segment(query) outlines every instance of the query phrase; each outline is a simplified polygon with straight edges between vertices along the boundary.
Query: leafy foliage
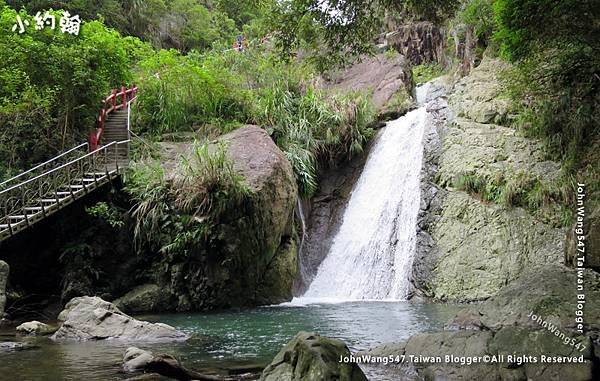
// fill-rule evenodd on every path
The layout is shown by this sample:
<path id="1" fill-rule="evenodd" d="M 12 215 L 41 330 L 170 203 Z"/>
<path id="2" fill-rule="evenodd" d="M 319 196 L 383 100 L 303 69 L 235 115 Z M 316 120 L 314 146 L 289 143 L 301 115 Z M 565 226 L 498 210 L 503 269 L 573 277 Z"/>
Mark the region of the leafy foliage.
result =
<path id="1" fill-rule="evenodd" d="M 574 180 L 568 174 L 551 183 L 530 174 L 520 172 L 508 177 L 500 175 L 492 178 L 488 178 L 469 173 L 459 175 L 454 180 L 452 185 L 458 189 L 476 196 L 485 201 L 497 203 L 509 207 L 520 207 L 526 209 L 529 213 L 557 226 L 569 226 L 573 220 L 573 216 L 570 212 L 574 201 Z"/>
<path id="2" fill-rule="evenodd" d="M 222 48 L 230 46 L 236 35 L 243 33 L 252 38 L 266 34 L 263 19 L 269 16 L 269 11 L 275 2 L 264 0 L 235 1 L 223 0 L 216 1 L 206 0 L 122 0 L 67 0 L 63 1 L 49 0 L 9 0 L 8 3 L 16 9 L 23 7 L 32 13 L 52 8 L 69 10 L 71 14 L 78 14 L 82 19 L 89 20 L 97 19 L 124 35 L 136 36 L 158 48 L 174 48 L 184 52 L 192 50 L 202 50 L 214 47 Z"/>
<path id="3" fill-rule="evenodd" d="M 169 240 L 166 228 L 172 223 L 170 222 L 172 195 L 164 176 L 164 171 L 161 166 L 159 161 L 151 161 L 147 162 L 142 162 L 132 163 L 128 170 L 125 189 L 132 197 L 135 204 L 131 214 L 135 221 L 134 234 L 138 246 L 145 243 L 157 245 L 159 248 L 165 240 Z"/>
<path id="4" fill-rule="evenodd" d="M 47 28 L 39 31 L 32 27 L 22 34 L 11 32 L 18 14 L 35 26 L 33 19 L 23 11 L 17 12 L 9 7 L 0 5 L 0 113 L 0 177 L 13 173 L 34 163 L 42 161 L 57 152 L 82 141 L 94 123 L 100 99 L 116 84 L 125 83 L 132 78 L 130 68 L 132 64 L 129 53 L 136 43 L 130 38 L 124 38 L 98 21 L 84 22 L 78 37 Z M 63 13 L 55 11 L 51 13 L 58 19 Z"/>
<path id="5" fill-rule="evenodd" d="M 480 41 L 487 41 L 491 36 L 495 28 L 493 4 L 494 0 L 472 0 L 467 2 L 458 14 L 458 19 L 465 24 L 473 27 L 475 34 Z"/>
<path id="6" fill-rule="evenodd" d="M 122 213 L 112 206 L 105 202 L 99 202 L 92 207 L 86 208 L 86 212 L 92 216 L 103 219 L 105 221 L 113 228 L 119 228 L 125 226 L 125 222 L 122 217 Z"/>
<path id="7" fill-rule="evenodd" d="M 126 191 L 132 195 L 136 204 L 133 209 L 135 224 L 134 234 L 139 247 L 150 247 L 165 253 L 184 255 L 211 238 L 212 228 L 223 214 L 240 206 L 246 198 L 251 196 L 251 192 L 243 182 L 243 178 L 235 169 L 231 160 L 227 157 L 224 142 L 212 147 L 207 143 L 201 144 L 195 143 L 191 157 L 181 157 L 183 171 L 172 180 L 166 181 L 164 171 L 159 161 L 136 162 L 129 170 Z"/>
<path id="8" fill-rule="evenodd" d="M 413 79 L 415 83 L 424 83 L 429 81 L 434 78 L 438 77 L 444 74 L 444 68 L 438 64 L 432 63 L 423 64 L 417 65 L 412 67 L 412 71 Z"/>
<path id="9" fill-rule="evenodd" d="M 409 0 L 399 1 L 387 0 L 381 1 L 335 0 L 325 2 L 317 0 L 289 0 L 280 2 L 280 6 L 274 9 L 271 28 L 277 31 L 279 49 L 286 55 L 293 55 L 299 49 L 304 49 L 321 70 L 332 65 L 346 64 L 355 57 L 374 51 L 372 42 L 377 35 L 383 31 L 383 23 L 386 13 L 409 13 L 419 19 L 424 19 L 438 22 L 452 15 L 459 2 L 455 0 Z"/>
<path id="10" fill-rule="evenodd" d="M 184 158 L 184 165 L 185 171 L 184 175 L 177 178 L 173 186 L 175 194 L 175 204 L 178 210 L 199 219 L 210 217 L 216 221 L 222 213 L 240 205 L 243 200 L 250 195 L 250 191 L 243 182 L 243 177 L 237 173 L 231 160 L 227 156 L 227 149 L 225 143 L 219 141 L 212 153 L 208 141 L 203 144 L 195 143 L 191 159 Z"/>
<path id="11" fill-rule="evenodd" d="M 241 124 L 248 123 L 265 126 L 291 162 L 303 194 L 310 195 L 316 190 L 319 163 L 332 164 L 343 158 L 349 158 L 360 152 L 372 133 L 369 126 L 375 116 L 368 94 L 351 94 L 344 97 L 330 96 L 318 90 L 308 80 L 313 72 L 311 67 L 278 61 L 277 57 L 263 47 L 254 47 L 243 54 L 233 51 L 227 52 L 181 55 L 174 51 L 162 50 L 140 63 L 140 86 L 142 90 L 136 109 L 136 125 L 144 126 L 142 132 L 158 135 L 168 132 L 218 130 L 217 134 L 227 132 Z"/>
<path id="12" fill-rule="evenodd" d="M 564 159 L 573 171 L 577 164 L 577 151 L 585 149 L 585 144 L 600 134 L 600 118 L 595 111 L 600 103 L 600 30 L 596 21 L 600 18 L 600 8 L 593 0 L 575 1 L 529 1 L 497 0 L 494 4 L 497 28 L 494 38 L 501 42 L 501 55 L 517 63 L 517 68 L 509 79 L 511 93 L 520 114 L 518 124 L 528 135 L 544 139 L 551 153 Z"/>

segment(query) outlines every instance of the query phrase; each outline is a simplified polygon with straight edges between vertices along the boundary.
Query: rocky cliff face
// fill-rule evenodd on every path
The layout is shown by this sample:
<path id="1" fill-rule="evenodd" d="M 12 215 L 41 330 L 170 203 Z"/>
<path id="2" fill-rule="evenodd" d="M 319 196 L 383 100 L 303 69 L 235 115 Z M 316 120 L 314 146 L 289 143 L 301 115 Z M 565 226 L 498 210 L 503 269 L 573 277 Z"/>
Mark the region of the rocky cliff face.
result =
<path id="1" fill-rule="evenodd" d="M 169 256 L 159 255 L 152 260 L 150 275 L 145 283 L 119 299 L 116 304 L 127 312 L 138 312 L 152 310 L 203 310 L 236 306 L 279 303 L 291 299 L 292 285 L 298 271 L 296 240 L 293 224 L 293 218 L 297 195 L 296 183 L 290 163 L 264 130 L 255 126 L 246 126 L 219 138 L 226 143 L 228 156 L 233 160 L 235 168 L 244 178 L 244 182 L 252 193 L 237 210 L 227 211 L 212 228 L 212 241 L 203 243 L 199 249 L 184 255 Z M 166 154 L 163 163 L 170 177 L 177 175 L 179 158 L 190 153 L 193 145 L 189 143 L 170 144 L 163 145 Z"/>
<path id="2" fill-rule="evenodd" d="M 420 356 L 480 356 L 496 356 L 496 362 L 465 364 L 448 362 L 434 363 L 414 362 L 395 367 L 399 380 L 440 380 L 451 381 L 480 379 L 491 380 L 576 380 L 585 381 L 598 379 L 597 368 L 600 361 L 596 342 L 599 331 L 600 311 L 598 307 L 600 300 L 600 279 L 597 273 L 586 269 L 583 274 L 586 286 L 586 307 L 582 325 L 585 335 L 577 331 L 576 315 L 577 273 L 560 265 L 546 265 L 527 270 L 518 278 L 484 303 L 466 308 L 447 324 L 444 331 L 418 334 L 403 342 L 383 345 L 370 351 L 370 355 L 385 356 L 391 355 Z M 569 357 L 577 362 L 564 362 L 542 361 L 542 356 L 553 358 Z"/>
<path id="3" fill-rule="evenodd" d="M 428 21 L 408 23 L 400 26 L 394 31 L 386 34 L 385 39 L 388 46 L 393 48 L 401 54 L 406 57 L 409 62 L 414 65 L 436 62 L 445 65 L 447 60 L 445 51 L 446 49 L 446 33 L 444 29 Z"/>
<path id="4" fill-rule="evenodd" d="M 412 107 L 411 95 L 413 87 L 411 64 L 403 55 L 388 56 L 384 54 L 379 54 L 373 57 L 364 57 L 358 62 L 342 71 L 331 74 L 331 78 L 325 84 L 329 90 L 343 94 L 356 90 L 371 92 L 373 96 L 373 103 L 381 119 L 391 119 L 399 117 Z"/>
<path id="5" fill-rule="evenodd" d="M 540 143 L 519 136 L 516 131 L 498 124 L 507 119 L 508 103 L 500 97 L 501 88 L 496 75 L 504 67 L 498 60 L 486 59 L 479 67 L 456 84 L 450 100 L 451 110 L 455 117 L 441 132 L 442 142 L 440 151 L 425 156 L 425 168 L 437 168 L 436 181 L 425 190 L 426 214 L 422 228 L 421 243 L 414 265 L 413 282 L 425 294 L 439 299 L 468 300 L 484 299 L 494 294 L 529 268 L 549 263 L 563 263 L 565 230 L 542 221 L 521 208 L 502 205 L 485 199 L 475 191 L 465 192 L 459 184 L 470 181 L 479 181 L 483 184 L 493 183 L 494 179 L 511 179 L 521 176 L 533 178 L 546 183 L 554 181 L 559 175 L 559 164 L 545 160 Z M 426 199 L 431 192 L 435 193 L 434 203 Z M 423 177 L 432 177 L 426 170 Z"/>
<path id="6" fill-rule="evenodd" d="M 456 67 L 458 73 L 466 75 L 481 62 L 481 54 L 485 48 L 474 33 L 472 27 L 460 24 L 456 25 L 449 29 L 444 26 L 440 26 L 428 21 L 405 22 L 400 25 L 393 23 L 387 26 L 394 31 L 384 34 L 380 48 L 393 48 L 405 57 L 413 65 L 436 63 L 444 67 Z"/>

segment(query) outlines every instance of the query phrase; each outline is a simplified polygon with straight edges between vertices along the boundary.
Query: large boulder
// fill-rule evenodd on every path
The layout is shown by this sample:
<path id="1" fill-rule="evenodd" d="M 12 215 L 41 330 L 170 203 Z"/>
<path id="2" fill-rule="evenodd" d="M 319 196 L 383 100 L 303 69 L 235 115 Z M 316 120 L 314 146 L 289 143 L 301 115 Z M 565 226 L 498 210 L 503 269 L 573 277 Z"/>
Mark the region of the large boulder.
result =
<path id="1" fill-rule="evenodd" d="M 16 328 L 17 332 L 24 334 L 31 335 L 48 335 L 54 333 L 56 330 L 56 328 L 44 323 L 37 321 L 31 321 L 23 323 Z"/>
<path id="2" fill-rule="evenodd" d="M 180 311 L 201 310 L 276 303 L 291 300 L 293 282 L 298 272 L 294 215 L 297 196 L 297 187 L 291 164 L 264 129 L 254 126 L 245 126 L 220 137 L 218 141 L 223 142 L 227 148 L 227 155 L 251 192 L 236 209 L 225 211 L 211 222 L 209 241 L 198 240 L 192 249 L 184 255 L 157 256 L 150 272 L 149 285 L 136 289 L 117 302 L 127 310 L 145 310 L 158 311 L 167 308 Z M 181 164 L 181 158 L 193 156 L 194 144 L 189 142 L 162 143 L 162 163 L 168 181 L 188 175 Z M 209 149 L 213 149 L 217 141 L 213 141 Z"/>
<path id="3" fill-rule="evenodd" d="M 399 379 L 414 380 L 421 379 L 450 381 L 479 379 L 492 380 L 594 380 L 594 370 L 600 363 L 594 343 L 600 332 L 600 275 L 590 270 L 584 270 L 582 274 L 585 287 L 585 299 L 581 327 L 577 321 L 578 301 L 578 272 L 559 265 L 532 268 L 482 304 L 465 307 L 447 326 L 450 330 L 415 335 L 403 342 L 386 344 L 373 349 L 368 353 L 379 356 L 405 356 L 406 363 L 396 369 Z M 428 362 L 418 361 L 419 356 L 439 358 L 442 361 Z M 463 362 L 469 357 L 483 360 L 469 365 Z M 543 356 L 562 360 L 545 362 Z M 496 362 L 491 361 L 495 355 Z"/>
<path id="4" fill-rule="evenodd" d="M 501 97 L 503 88 L 497 74 L 508 66 L 487 56 L 478 68 L 457 82 L 449 98 L 449 121 L 431 135 L 435 138 L 426 146 L 422 180 L 435 179 L 422 186 L 422 204 L 419 220 L 418 248 L 413 267 L 413 283 L 422 294 L 440 299 L 468 301 L 488 298 L 532 267 L 554 263 L 564 263 L 565 230 L 561 225 L 561 207 L 552 201 L 534 210 L 521 208 L 528 203 L 515 199 L 531 200 L 535 189 L 551 189 L 560 177 L 560 164 L 547 159 L 541 142 L 523 137 L 514 129 L 500 125 L 509 118 L 508 101 Z"/>
<path id="5" fill-rule="evenodd" d="M 600 275 L 590 270 L 581 271 L 581 281 L 584 287 L 583 291 L 578 291 L 578 272 L 561 265 L 547 265 L 528 270 L 520 277 L 482 304 L 469 307 L 465 310 L 477 316 L 483 328 L 496 331 L 504 327 L 517 326 L 535 329 L 540 328 L 540 324 L 535 317 L 539 317 L 561 330 L 575 332 L 580 328 L 587 333 L 594 332 L 600 333 Z M 585 306 L 582 312 L 582 326 L 578 327 L 576 311 L 578 310 L 578 295 L 585 295 Z"/>
<path id="6" fill-rule="evenodd" d="M 135 347 L 130 347 L 125 350 L 123 361 L 123 369 L 128 372 L 143 370 L 147 365 L 154 357 L 151 352 Z"/>
<path id="7" fill-rule="evenodd" d="M 152 342 L 167 341 L 185 341 L 188 336 L 172 327 L 161 323 L 151 323 L 137 320 L 123 313 L 112 304 L 97 297 L 90 297 L 86 296 L 72 299 L 60 314 L 58 320 L 63 322 L 59 329 L 51 338 L 56 341 L 65 340 L 74 340 L 78 341 L 116 339 L 132 341 L 148 341 Z"/>
<path id="8" fill-rule="evenodd" d="M 5 262 L 0 260 L 0 320 L 4 313 L 6 302 L 6 286 L 8 278 L 9 272 L 9 265 Z"/>
<path id="9" fill-rule="evenodd" d="M 408 61 L 413 65 L 432 63 L 446 64 L 446 34 L 444 29 L 431 22 L 425 21 L 404 23 L 397 27 L 395 31 L 388 33 L 385 37 L 385 41 L 386 45 L 393 48 L 407 58 Z"/>
<path id="10" fill-rule="evenodd" d="M 583 336 L 573 337 L 587 347 L 582 352 L 576 347 L 564 344 L 553 334 L 544 330 L 531 330 L 515 327 L 506 327 L 496 333 L 489 331 L 449 331 L 418 334 L 403 342 L 383 345 L 368 352 L 371 356 L 404 356 L 405 362 L 400 365 L 395 365 L 398 378 L 403 380 L 464 381 L 480 379 L 488 381 L 512 380 L 517 381 L 534 381 L 557 380 L 590 381 L 594 379 L 593 370 L 598 359 L 593 356 L 591 339 Z"/>
<path id="11" fill-rule="evenodd" d="M 128 313 L 159 312 L 171 310 L 173 306 L 168 294 L 165 293 L 163 288 L 155 284 L 145 284 L 136 287 L 128 293 L 114 301 L 113 302 L 117 308 Z"/>
<path id="12" fill-rule="evenodd" d="M 356 363 L 340 361 L 340 359 L 350 357 L 350 352 L 346 345 L 340 340 L 323 337 L 313 333 L 300 332 L 279 352 L 263 372 L 260 381 L 316 381 L 327 380 L 350 381 L 366 381 L 366 377 Z"/>
<path id="13" fill-rule="evenodd" d="M 413 106 L 410 95 L 412 91 L 412 74 L 410 64 L 401 54 L 390 55 L 380 54 L 373 57 L 362 57 L 360 61 L 337 73 L 333 74 L 326 86 L 335 92 L 344 94 L 353 91 L 359 90 L 371 92 L 374 105 L 378 112 L 385 118 L 394 118 L 404 113 Z"/>

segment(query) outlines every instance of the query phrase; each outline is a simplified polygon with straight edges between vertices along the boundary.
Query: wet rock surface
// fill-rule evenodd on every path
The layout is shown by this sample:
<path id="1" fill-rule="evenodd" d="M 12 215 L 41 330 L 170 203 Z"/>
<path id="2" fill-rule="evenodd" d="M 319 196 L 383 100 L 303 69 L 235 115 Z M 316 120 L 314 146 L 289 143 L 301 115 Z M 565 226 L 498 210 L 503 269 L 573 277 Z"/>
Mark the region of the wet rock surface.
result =
<path id="1" fill-rule="evenodd" d="M 123 369 L 128 372 L 140 370 L 144 369 L 147 365 L 153 358 L 153 356 L 151 352 L 135 347 L 130 347 L 126 349 L 123 359 Z"/>
<path id="2" fill-rule="evenodd" d="M 0 342 L 0 353 L 5 352 L 20 351 L 37 349 L 38 347 L 32 344 L 21 342 Z"/>
<path id="3" fill-rule="evenodd" d="M 393 366 L 400 380 L 470 380 L 477 379 L 494 380 L 597 380 L 597 367 L 600 363 L 597 348 L 598 334 L 600 330 L 600 276 L 591 270 L 585 270 L 586 299 L 584 313 L 583 333 L 579 332 L 576 320 L 577 300 L 577 272 L 559 265 L 550 265 L 545 267 L 532 269 L 504 288 L 499 293 L 482 304 L 467 307 L 448 323 L 446 331 L 415 335 L 403 342 L 386 344 L 373 349 L 367 353 L 379 356 L 405 356 L 406 361 L 402 366 Z M 467 364 L 467 358 L 483 358 L 488 355 L 487 360 Z M 419 361 L 419 356 L 435 359 L 431 361 Z M 496 356 L 497 362 L 491 362 L 492 356 Z"/>
<path id="4" fill-rule="evenodd" d="M 448 121 L 452 116 L 451 111 L 448 107 L 446 94 L 449 92 L 451 84 L 448 78 L 440 78 L 431 82 L 427 110 L 430 114 L 426 124 L 423 139 L 423 154 L 420 185 L 420 192 L 421 198 L 417 222 L 417 243 L 411 281 L 415 291 L 410 296 L 424 296 L 423 290 L 426 289 L 428 280 L 432 278 L 436 262 L 439 255 L 436 244 L 430 232 L 435 223 L 439 220 L 442 204 L 447 192 L 435 182 L 439 166 L 439 161 L 441 153 L 442 137 Z"/>
<path id="5" fill-rule="evenodd" d="M 293 381 L 297 380 L 310 381 L 332 380 L 347 381 L 367 381 L 365 375 L 356 363 L 348 363 L 340 362 L 340 358 L 350 356 L 350 352 L 347 346 L 340 340 L 323 337 L 314 333 L 300 332 L 279 352 L 263 372 L 260 381 Z"/>
<path id="6" fill-rule="evenodd" d="M 112 304 L 97 297 L 78 297 L 71 300 L 60 314 L 58 319 L 63 322 L 59 329 L 51 338 L 56 341 L 72 340 L 77 341 L 117 339 L 121 340 L 158 342 L 163 341 L 183 341 L 189 338 L 185 334 L 168 325 L 160 323 L 151 323 L 137 320 L 123 313 Z"/>
<path id="7" fill-rule="evenodd" d="M 36 321 L 30 321 L 20 325 L 16 328 L 17 332 L 24 334 L 31 335 L 48 335 L 53 333 L 58 329 L 42 322 Z"/>
<path id="8" fill-rule="evenodd" d="M 491 296 L 531 267 L 552 263 L 563 263 L 565 230 L 538 218 L 525 210 L 488 201 L 455 188 L 455 184 L 466 176 L 491 182 L 497 179 L 508 182 L 520 176 L 546 183 L 554 182 L 560 174 L 560 164 L 546 160 L 540 142 L 522 137 L 513 129 L 496 124 L 507 120 L 509 116 L 508 102 L 502 98 L 502 89 L 497 74 L 507 66 L 496 59 L 485 58 L 482 63 L 467 76 L 459 80 L 449 93 L 449 109 L 444 111 L 450 122 L 432 127 L 426 137 L 422 178 L 422 203 L 419 218 L 418 247 L 413 267 L 413 282 L 419 295 L 431 296 L 438 299 L 467 301 L 484 299 Z"/>
<path id="9" fill-rule="evenodd" d="M 301 273 L 294 285 L 294 295 L 302 295 L 307 289 L 316 273 L 319 266 L 326 256 L 337 232 L 342 222 L 346 204 L 349 200 L 354 185 L 360 176 L 365 165 L 368 153 L 378 137 L 377 135 L 369 144 L 363 153 L 342 166 L 324 170 L 320 176 L 319 187 L 314 197 L 304 203 L 303 211 L 306 221 L 306 232 L 299 258 Z"/>
<path id="10" fill-rule="evenodd" d="M 167 311 L 173 308 L 173 304 L 168 296 L 161 287 L 155 284 L 145 284 L 135 288 L 120 298 L 114 301 L 115 306 L 121 310 L 128 313 L 158 312 Z"/>

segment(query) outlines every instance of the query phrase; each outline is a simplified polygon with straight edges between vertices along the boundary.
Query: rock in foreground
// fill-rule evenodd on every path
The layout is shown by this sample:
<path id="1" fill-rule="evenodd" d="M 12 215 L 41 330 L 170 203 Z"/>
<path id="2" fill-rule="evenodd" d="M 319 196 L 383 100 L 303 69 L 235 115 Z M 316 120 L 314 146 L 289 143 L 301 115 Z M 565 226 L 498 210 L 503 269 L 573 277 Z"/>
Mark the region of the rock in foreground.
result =
<path id="1" fill-rule="evenodd" d="M 396 368 L 400 380 L 442 380 L 447 381 L 470 380 L 500 380 L 529 381 L 562 380 L 585 381 L 598 379 L 596 372 L 600 361 L 594 341 L 600 331 L 598 323 L 600 314 L 600 276 L 589 270 L 584 271 L 586 290 L 586 305 L 583 335 L 577 331 L 579 327 L 575 324 L 577 272 L 559 265 L 551 265 L 532 269 L 482 304 L 465 308 L 448 325 L 452 330 L 414 335 L 404 342 L 387 344 L 371 350 L 370 354 L 376 356 L 405 356 L 406 363 Z M 429 362 L 419 361 L 419 356 L 437 359 Z M 469 359 L 484 359 L 468 365 Z"/>
<path id="2" fill-rule="evenodd" d="M 340 357 L 350 356 L 350 352 L 347 346 L 340 340 L 323 337 L 313 333 L 300 332 L 277 354 L 271 363 L 264 371 L 261 378 L 262 381 L 290 381 L 294 380 L 313 381 L 329 380 L 348 381 L 366 381 L 367 379 L 356 363 L 346 363 L 340 362 Z"/>
<path id="3" fill-rule="evenodd" d="M 129 347 L 125 352 L 123 360 L 123 369 L 130 372 L 132 371 L 141 370 L 145 368 L 149 362 L 153 359 L 153 355 L 149 352 L 135 347 Z"/>
<path id="4" fill-rule="evenodd" d="M 97 297 L 84 296 L 72 299 L 58 317 L 63 323 L 59 330 L 50 338 L 54 340 L 96 340 L 115 339 L 135 341 L 182 341 L 188 339 L 185 334 L 168 325 L 160 323 L 151 323 L 137 320 L 123 313 L 112 304 Z"/>
<path id="5" fill-rule="evenodd" d="M 48 335 L 54 333 L 56 330 L 56 328 L 44 323 L 37 321 L 30 321 L 20 325 L 16 328 L 17 332 L 30 335 Z"/>

